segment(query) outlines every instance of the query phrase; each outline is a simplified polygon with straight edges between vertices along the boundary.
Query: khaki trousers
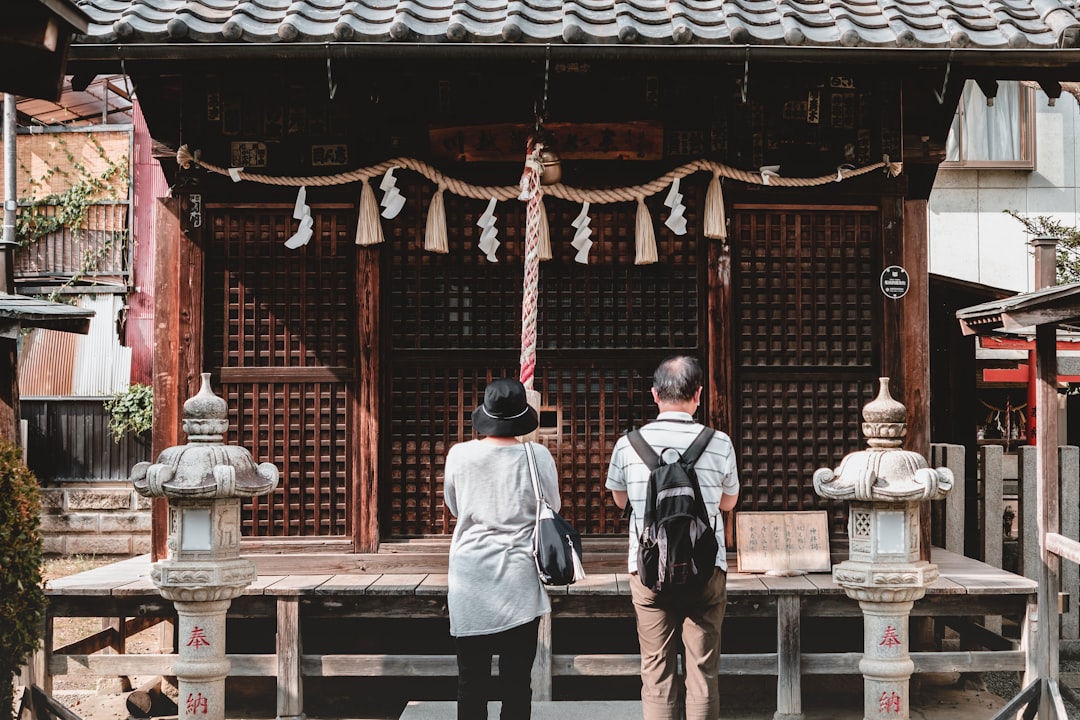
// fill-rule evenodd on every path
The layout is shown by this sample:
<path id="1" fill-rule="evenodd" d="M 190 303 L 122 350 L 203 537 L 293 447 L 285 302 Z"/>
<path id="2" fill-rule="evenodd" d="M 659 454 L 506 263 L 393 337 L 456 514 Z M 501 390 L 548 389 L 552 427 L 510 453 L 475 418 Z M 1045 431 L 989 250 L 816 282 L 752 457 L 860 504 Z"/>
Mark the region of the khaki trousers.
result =
<path id="1" fill-rule="evenodd" d="M 635 572 L 631 579 L 631 591 L 636 615 L 641 656 L 642 704 L 643 720 L 681 720 L 685 703 L 685 720 L 717 720 L 719 713 L 718 680 L 722 623 L 726 608 L 726 574 L 718 568 L 705 587 L 694 593 L 657 594 L 645 587 Z M 685 680 L 679 676 L 677 659 L 680 648 L 685 653 Z"/>

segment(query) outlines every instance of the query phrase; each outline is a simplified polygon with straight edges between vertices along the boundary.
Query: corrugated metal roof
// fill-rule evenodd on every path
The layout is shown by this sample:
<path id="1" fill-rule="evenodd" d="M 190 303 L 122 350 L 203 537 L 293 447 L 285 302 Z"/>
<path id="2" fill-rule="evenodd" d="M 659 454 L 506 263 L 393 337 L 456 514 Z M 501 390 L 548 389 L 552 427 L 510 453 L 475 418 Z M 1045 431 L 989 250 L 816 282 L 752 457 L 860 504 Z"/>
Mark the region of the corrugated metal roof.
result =
<path id="1" fill-rule="evenodd" d="M 108 294 L 80 296 L 78 310 L 95 315 L 85 336 L 40 329 L 34 331 L 24 339 L 19 355 L 19 379 L 20 393 L 35 396 L 49 396 L 72 395 L 94 397 L 108 396 L 128 387 L 132 354 L 130 349 L 121 345 L 116 335 L 115 319 L 123 301 L 123 296 Z"/>
<path id="2" fill-rule="evenodd" d="M 664 45 L 684 44 L 912 48 L 1034 49 L 1070 48 L 1080 46 L 1080 13 L 1074 0 L 663 0 L 333 0 L 80 0 L 80 6 L 92 19 L 87 34 L 76 39 L 81 43 L 323 43 L 346 42 L 397 43 L 504 43 Z"/>

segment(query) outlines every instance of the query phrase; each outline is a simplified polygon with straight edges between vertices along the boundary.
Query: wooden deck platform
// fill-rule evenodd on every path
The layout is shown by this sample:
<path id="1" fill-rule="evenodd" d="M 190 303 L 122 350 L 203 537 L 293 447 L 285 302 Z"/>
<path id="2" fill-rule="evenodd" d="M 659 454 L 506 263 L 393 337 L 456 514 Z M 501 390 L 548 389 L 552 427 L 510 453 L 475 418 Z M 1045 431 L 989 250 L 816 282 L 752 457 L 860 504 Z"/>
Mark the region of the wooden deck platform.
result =
<path id="1" fill-rule="evenodd" d="M 233 677 L 277 677 L 277 718 L 299 718 L 304 712 L 304 678 L 418 676 L 456 676 L 456 658 L 448 653 L 352 651 L 340 637 L 326 652 L 301 641 L 301 627 L 356 618 L 446 621 L 446 553 L 408 551 L 362 555 L 253 555 L 261 576 L 230 608 L 229 621 L 260 619 L 276 627 L 276 645 L 268 652 L 230 653 Z M 962 650 L 912 652 L 916 673 L 941 672 L 1029 671 L 1030 667 L 1037 583 L 936 547 L 931 556 L 942 574 L 913 609 L 912 617 L 928 617 L 959 632 Z M 777 677 L 777 712 L 798 716 L 801 712 L 801 676 L 857 674 L 861 652 L 804 652 L 800 639 L 805 628 L 817 619 L 860 617 L 859 605 L 848 598 L 827 573 L 780 577 L 729 572 L 727 619 L 759 618 L 776 627 L 769 652 L 724 652 L 721 674 Z M 118 618 L 120 630 L 106 631 L 68 646 L 44 652 L 40 664 L 47 693 L 54 675 L 76 674 L 144 676 L 169 673 L 174 654 L 123 655 L 123 636 L 175 616 L 171 603 L 161 599 L 149 578 L 150 558 L 143 556 L 50 582 L 45 647 L 52 648 L 52 626 L 57 617 L 80 616 Z M 554 613 L 543 623 L 533 686 L 537 700 L 551 700 L 553 678 L 638 676 L 640 658 L 631 652 L 589 652 L 579 647 L 564 653 L 552 639 L 563 623 L 617 619 L 633 622 L 628 576 L 613 569 L 621 564 L 619 554 L 588 564 L 589 577 L 573 586 L 550 589 Z M 1020 642 L 1000 635 L 1002 616 L 1021 627 Z M 110 646 L 121 654 L 99 653 Z"/>

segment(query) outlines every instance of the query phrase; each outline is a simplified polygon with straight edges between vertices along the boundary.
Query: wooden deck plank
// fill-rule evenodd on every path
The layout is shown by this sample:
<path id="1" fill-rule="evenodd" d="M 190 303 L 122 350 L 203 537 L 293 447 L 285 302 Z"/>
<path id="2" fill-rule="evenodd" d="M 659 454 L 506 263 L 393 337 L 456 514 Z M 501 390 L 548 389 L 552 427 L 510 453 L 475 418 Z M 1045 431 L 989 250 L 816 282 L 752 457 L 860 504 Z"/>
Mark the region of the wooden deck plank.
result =
<path id="1" fill-rule="evenodd" d="M 141 555 L 65 577 L 51 580 L 46 584 L 46 595 L 109 595 L 114 588 L 136 581 L 142 576 L 148 574 L 150 568 L 149 555 Z"/>
<path id="2" fill-rule="evenodd" d="M 243 595 L 262 595 L 267 587 L 276 583 L 283 579 L 283 575 L 259 575 L 244 591 Z"/>
<path id="3" fill-rule="evenodd" d="M 119 597 L 127 596 L 156 595 L 160 593 L 159 589 L 152 581 L 148 574 L 126 584 L 117 587 L 113 589 L 112 594 Z"/>
<path id="4" fill-rule="evenodd" d="M 806 576 L 807 580 L 816 588 L 818 594 L 845 594 L 843 588 L 835 583 L 832 577 L 831 573 L 812 573 Z"/>
<path id="5" fill-rule="evenodd" d="M 419 574 L 384 574 L 368 586 L 365 595 L 412 595 L 427 576 L 427 573 Z"/>
<path id="6" fill-rule="evenodd" d="M 965 594 L 965 587 L 942 574 L 934 581 L 927 586 L 926 593 L 932 595 Z"/>
<path id="7" fill-rule="evenodd" d="M 382 576 L 379 574 L 342 574 L 333 576 L 315 589 L 315 595 L 364 595 L 368 587 Z"/>
<path id="8" fill-rule="evenodd" d="M 818 589 L 805 575 L 795 576 L 775 576 L 764 574 L 760 576 L 760 580 L 770 594 L 817 594 Z"/>
<path id="9" fill-rule="evenodd" d="M 439 596 L 446 595 L 448 590 L 448 576 L 445 574 L 428 574 L 416 589 L 415 593 L 419 596 Z"/>
<path id="10" fill-rule="evenodd" d="M 589 574 L 581 580 L 569 586 L 567 594 L 572 595 L 619 595 L 619 587 L 616 573 L 601 573 L 599 574 Z"/>
<path id="11" fill-rule="evenodd" d="M 301 595 L 314 593 L 319 586 L 330 580 L 334 576 L 328 575 L 289 575 L 274 583 L 268 585 L 264 588 L 263 595 Z"/>
<path id="12" fill-rule="evenodd" d="M 759 575 L 737 572 L 729 572 L 727 576 L 727 591 L 729 595 L 736 595 L 767 594 L 767 590 Z"/>

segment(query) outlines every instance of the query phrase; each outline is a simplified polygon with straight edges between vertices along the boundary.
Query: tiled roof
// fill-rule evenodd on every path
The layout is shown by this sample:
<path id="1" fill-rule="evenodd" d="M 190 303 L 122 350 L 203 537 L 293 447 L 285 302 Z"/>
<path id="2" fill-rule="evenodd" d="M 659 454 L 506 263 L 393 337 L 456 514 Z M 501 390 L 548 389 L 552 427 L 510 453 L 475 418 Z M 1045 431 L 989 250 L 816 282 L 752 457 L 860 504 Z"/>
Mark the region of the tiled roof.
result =
<path id="1" fill-rule="evenodd" d="M 911 48 L 1031 49 L 1080 46 L 1080 13 L 1074 0 L 79 0 L 80 7 L 92 18 L 88 33 L 76 40 L 81 43 L 321 43 L 328 42 L 517 43 L 671 45 L 683 44 Z"/>

